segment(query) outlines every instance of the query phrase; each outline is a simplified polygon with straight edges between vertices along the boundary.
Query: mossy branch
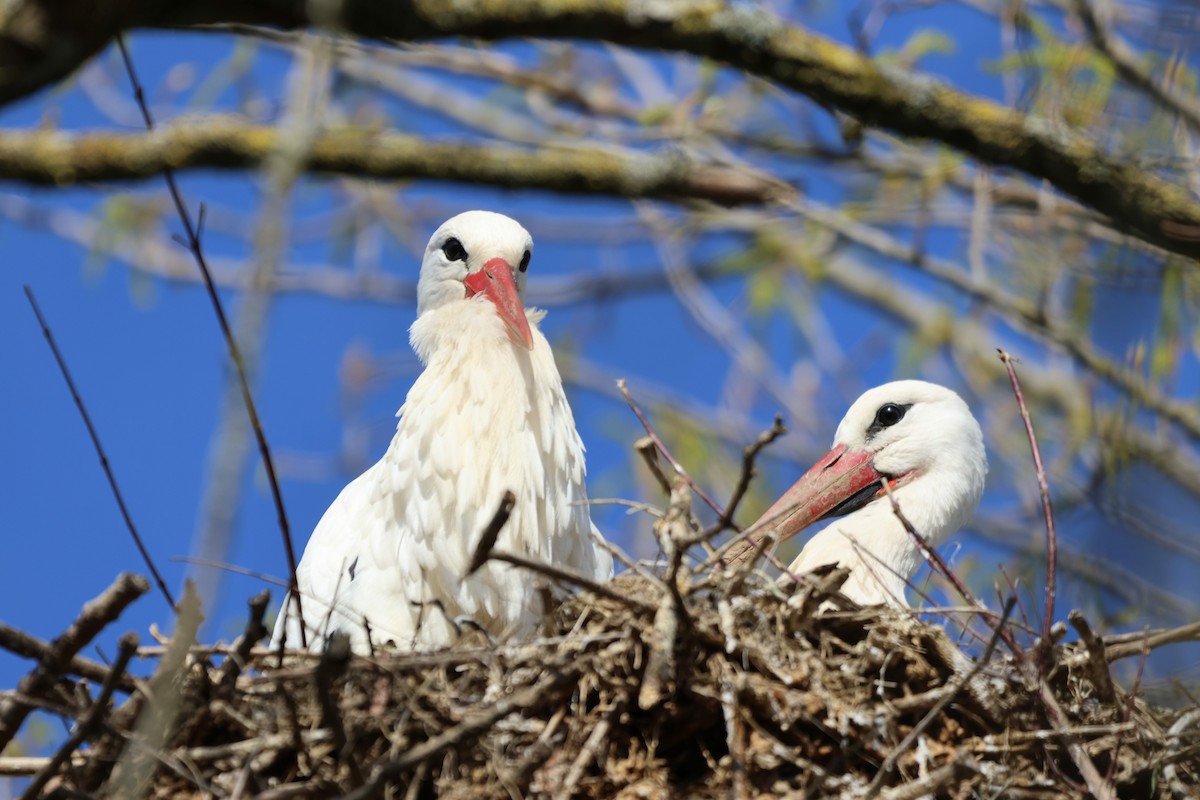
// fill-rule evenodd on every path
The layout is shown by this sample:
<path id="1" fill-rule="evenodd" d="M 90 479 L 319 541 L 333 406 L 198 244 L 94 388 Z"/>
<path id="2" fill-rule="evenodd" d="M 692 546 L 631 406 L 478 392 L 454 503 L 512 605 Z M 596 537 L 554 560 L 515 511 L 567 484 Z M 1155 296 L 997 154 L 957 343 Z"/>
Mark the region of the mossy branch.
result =
<path id="1" fill-rule="evenodd" d="M 656 155 L 612 148 L 582 147 L 523 148 L 462 142 L 435 142 L 417 137 L 379 132 L 344 130 L 315 134 L 307 161 L 308 171 L 385 179 L 432 179 L 578 194 L 649 198 L 708 200 L 722 205 L 761 204 L 794 192 L 788 185 L 753 171 L 702 163 L 678 153 Z M 218 117 L 183 121 L 148 133 L 131 134 L 102 132 L 81 134 L 41 131 L 0 132 L 0 179 L 39 185 L 64 186 L 98 181 L 143 180 L 157 176 L 163 169 L 250 169 L 258 167 L 275 149 L 281 133 L 277 128 L 244 124 L 228 118 Z"/>
<path id="2" fill-rule="evenodd" d="M 664 0 L 651 4 L 634 0 L 465 0 L 451 4 L 436 0 L 389 3 L 359 0 L 315 4 L 292 0 L 248 0 L 162 4 L 143 0 L 68 1 L 14 0 L 0 19 L 0 106 L 66 77 L 122 29 L 232 24 L 263 25 L 287 29 L 324 27 L 371 39 L 417 41 L 464 35 L 492 40 L 520 37 L 573 38 L 687 53 L 725 63 L 798 92 L 869 125 L 944 143 L 987 163 L 1014 168 L 1043 180 L 1109 217 L 1119 227 L 1165 249 L 1194 257 L 1200 254 L 1200 205 L 1186 189 L 1168 182 L 1130 157 L 1109 154 L 1097 143 L 1066 128 L 956 90 L 928 77 L 884 64 L 752 6 L 704 0 Z M 442 162 L 453 180 L 491 181 L 477 172 L 484 165 Z M 569 182 L 575 191 L 604 192 L 577 177 Z M 225 163 L 209 166 L 239 166 L 231 153 L 224 153 Z M 553 160 L 543 166 L 546 174 L 557 167 Z M 341 162 L 330 153 L 331 169 Z"/>

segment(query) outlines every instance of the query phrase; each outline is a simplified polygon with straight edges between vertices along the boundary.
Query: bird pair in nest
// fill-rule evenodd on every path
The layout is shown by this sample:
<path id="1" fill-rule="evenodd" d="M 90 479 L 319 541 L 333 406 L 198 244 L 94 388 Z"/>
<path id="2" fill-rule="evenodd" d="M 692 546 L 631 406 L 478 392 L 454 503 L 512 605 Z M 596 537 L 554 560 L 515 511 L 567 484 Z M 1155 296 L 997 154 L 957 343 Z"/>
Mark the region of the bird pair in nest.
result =
<path id="1" fill-rule="evenodd" d="M 410 330 L 410 343 L 424 366 L 401 407 L 396 432 L 382 459 L 345 487 L 314 529 L 296 574 L 302 616 L 289 594 L 275 628 L 274 641 L 320 649 L 329 633 L 344 630 L 358 653 L 390 643 L 401 649 L 430 650 L 453 642 L 458 617 L 470 619 L 495 636 L 532 637 L 543 614 L 543 600 L 531 572 L 493 560 L 467 575 L 474 547 L 508 491 L 516 498 L 498 540 L 505 551 L 603 583 L 613 575 L 613 557 L 591 520 L 587 502 L 584 451 L 550 346 L 538 326 L 545 312 L 524 307 L 525 285 L 533 254 L 533 239 L 519 223 L 501 214 L 473 210 L 453 217 L 435 231 L 425 251 L 418 286 L 417 318 Z M 858 603 L 906 606 L 905 587 L 924 559 L 904 519 L 934 548 L 964 523 L 979 502 L 987 465 L 980 427 L 961 398 L 948 388 L 908 379 L 870 389 L 852 405 L 837 429 L 832 448 L 752 526 L 734 560 L 756 552 L 755 535 L 782 541 L 821 519 L 835 521 L 811 539 L 789 569 L 795 575 L 833 564 L 850 570 L 841 592 Z"/>

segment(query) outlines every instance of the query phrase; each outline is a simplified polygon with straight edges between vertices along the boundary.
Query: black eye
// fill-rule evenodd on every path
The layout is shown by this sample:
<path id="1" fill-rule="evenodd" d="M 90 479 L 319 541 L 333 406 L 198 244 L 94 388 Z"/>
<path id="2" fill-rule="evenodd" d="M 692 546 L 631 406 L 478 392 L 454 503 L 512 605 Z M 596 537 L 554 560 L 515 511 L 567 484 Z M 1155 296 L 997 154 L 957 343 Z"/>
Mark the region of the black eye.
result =
<path id="1" fill-rule="evenodd" d="M 903 406 L 893 403 L 887 403 L 880 407 L 877 412 L 875 417 L 874 426 L 880 429 L 893 426 L 902 420 L 907 410 L 907 406 Z"/>
<path id="2" fill-rule="evenodd" d="M 442 247 L 442 251 L 446 258 L 452 261 L 465 261 L 469 258 L 466 251 L 459 240 L 455 238 L 449 238 Z"/>
<path id="3" fill-rule="evenodd" d="M 526 250 L 523 255 L 519 265 L 519 271 L 523 273 L 527 271 L 531 258 L 531 251 Z"/>

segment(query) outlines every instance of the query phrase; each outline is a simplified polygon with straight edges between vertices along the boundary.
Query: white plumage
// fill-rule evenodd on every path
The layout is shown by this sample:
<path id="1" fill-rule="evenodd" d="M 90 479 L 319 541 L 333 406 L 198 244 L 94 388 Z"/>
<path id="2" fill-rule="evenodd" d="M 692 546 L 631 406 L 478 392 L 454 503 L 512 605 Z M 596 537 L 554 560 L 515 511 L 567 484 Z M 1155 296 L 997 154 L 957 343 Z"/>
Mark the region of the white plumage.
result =
<path id="1" fill-rule="evenodd" d="M 901 511 L 931 547 L 937 547 L 965 523 L 976 508 L 983 490 L 987 467 L 982 431 L 964 401 L 950 389 L 922 381 L 896 381 L 867 391 L 852 405 L 837 429 L 833 449 L 764 514 L 761 520 L 787 538 L 818 519 L 843 515 L 812 538 L 789 567 L 791 574 L 805 573 L 826 565 L 846 566 L 851 572 L 841 592 L 862 605 L 883 604 L 907 608 L 906 585 L 923 562 L 922 554 L 897 517 L 879 482 L 886 477 Z"/>
<path id="2" fill-rule="evenodd" d="M 586 493 L 584 453 L 548 342 L 537 327 L 545 312 L 523 308 L 525 273 L 532 251 L 532 238 L 516 221 L 499 214 L 473 210 L 450 219 L 434 233 L 425 252 L 418 287 L 418 316 L 410 330 L 410 342 L 425 367 L 409 391 L 392 442 L 381 460 L 345 488 L 314 529 L 297 572 L 310 648 L 319 648 L 334 629 L 347 632 L 357 653 L 391 642 L 403 650 L 441 647 L 455 640 L 455 619 L 469 617 L 495 637 L 529 637 L 544 612 L 531 573 L 492 561 L 468 578 L 463 576 L 477 541 L 508 489 L 517 501 L 496 547 L 575 571 L 597 581 L 612 575 L 612 559 L 591 523 Z M 288 644 L 300 646 L 299 623 L 286 602 L 273 636 L 277 643 L 286 629 Z"/>

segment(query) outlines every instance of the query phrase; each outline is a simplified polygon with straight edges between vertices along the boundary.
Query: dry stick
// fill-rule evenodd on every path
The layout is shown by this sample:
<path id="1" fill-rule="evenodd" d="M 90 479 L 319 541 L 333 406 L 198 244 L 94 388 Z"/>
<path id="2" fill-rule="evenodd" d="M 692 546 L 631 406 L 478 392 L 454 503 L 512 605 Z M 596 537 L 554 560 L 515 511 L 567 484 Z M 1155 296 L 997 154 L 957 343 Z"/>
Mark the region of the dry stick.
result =
<path id="1" fill-rule="evenodd" d="M 1047 536 L 1047 557 L 1044 617 L 1041 641 L 1037 654 L 1039 673 L 1045 675 L 1047 659 L 1052 650 L 1053 644 L 1051 629 L 1053 622 L 1056 590 L 1057 542 L 1054 520 L 1046 475 L 1030 414 L 1016 375 L 1011 355 L 1003 349 L 998 349 L 1000 359 L 1004 364 L 1016 398 L 1030 445 L 1041 497 Z"/>
<path id="2" fill-rule="evenodd" d="M 347 794 L 342 800 L 366 800 L 377 796 L 387 784 L 400 778 L 406 770 L 418 765 L 481 732 L 489 729 L 506 716 L 517 711 L 534 709 L 560 699 L 560 695 L 572 688 L 579 678 L 579 673 L 574 670 L 563 672 L 556 672 L 544 681 L 501 698 L 487 711 L 472 719 L 468 719 L 449 729 L 408 750 L 399 758 L 383 766 L 370 782 Z"/>
<path id="3" fill-rule="evenodd" d="M 1098 800 L 1116 800 L 1115 790 L 1103 779 L 1088 753 L 1069 730 L 1069 721 L 1043 676 L 1037 671 L 1024 675 L 1028 680 L 1037 682 L 1038 694 L 1048 719 L 1061 737 L 1072 760 L 1083 777 L 1088 788 Z M 971 605 L 983 607 L 937 551 L 930 548 L 901 510 L 887 481 L 882 479 L 881 484 L 890 501 L 894 513 L 917 546 L 924 559 L 948 579 L 962 598 Z M 1000 624 L 996 630 L 1016 659 L 1023 672 L 1029 666 L 1026 653 L 1006 626 Z"/>
<path id="4" fill-rule="evenodd" d="M 1140 654 L 1147 646 L 1152 649 L 1165 645 L 1200 640 L 1200 621 L 1175 628 L 1140 633 L 1135 641 L 1127 641 L 1126 634 L 1104 637 L 1106 656 L 1109 663 L 1131 656 Z"/>
<path id="5" fill-rule="evenodd" d="M 249 661 L 255 645 L 265 637 L 267 633 L 263 620 L 270 597 L 269 590 L 264 590 L 248 601 L 249 617 L 245 630 L 223 662 L 216 681 L 219 693 L 231 693 L 242 670 Z"/>
<path id="6" fill-rule="evenodd" d="M 337 758 L 348 766 L 354 787 L 362 786 L 364 780 L 358 762 L 350 748 L 341 710 L 333 691 L 334 683 L 346 672 L 351 656 L 349 635 L 342 631 L 337 631 L 330 635 L 313 676 L 316 692 L 321 707 L 320 727 L 331 730 L 333 734 L 332 744 Z"/>
<path id="7" fill-rule="evenodd" d="M 191 252 L 201 272 L 231 358 L 236 370 L 243 399 L 266 471 L 274 502 L 288 563 L 290 583 L 289 588 L 297 617 L 304 620 L 297 580 L 297 564 L 289 525 L 278 480 L 264 431 L 250 389 L 243 357 L 232 333 L 203 252 L 200 235 L 203 226 L 204 208 L 202 204 L 198 226 L 193 225 L 171 168 L 164 166 L 163 173 L 186 236 L 178 240 Z M 148 130 L 154 130 L 154 123 L 141 85 L 122 37 L 119 33 L 116 38 L 136 100 Z M 300 627 L 302 647 L 307 648 L 307 636 L 303 623 Z"/>
<path id="8" fill-rule="evenodd" d="M 612 726 L 624 710 L 625 705 L 623 701 L 618 701 L 597 724 L 583 745 L 568 771 L 565 779 L 554 796 L 554 800 L 569 800 L 575 796 L 575 790 L 589 764 L 596 760 L 605 744 Z"/>
<path id="9" fill-rule="evenodd" d="M 866 798 L 873 798 L 878 794 L 883 782 L 895 768 L 900 757 L 906 752 L 933 721 L 958 695 L 964 687 L 968 685 L 979 675 L 989 662 L 1001 637 L 1001 632 L 1006 624 L 1015 606 L 1015 596 L 1009 598 L 999 621 L 980 658 L 968 673 L 961 677 L 955 676 L 952 688 L 943 694 L 939 699 L 891 752 L 881 766 L 866 791 Z"/>
<path id="10" fill-rule="evenodd" d="M 1126 702 L 1122 711 L 1122 723 L 1129 723 L 1143 676 L 1144 669 L 1150 650 L 1148 640 L 1148 625 L 1144 630 L 1142 650 L 1134 681 L 1126 698 Z M 1125 731 L 1121 731 L 1117 735 L 1109 767 L 1105 777 L 1107 782 L 1111 782 L 1117 768 L 1119 755 L 1124 739 Z"/>
<path id="11" fill-rule="evenodd" d="M 174 562 L 179 562 L 215 568 L 228 572 L 253 578 L 286 589 L 290 588 L 288 582 L 265 573 L 220 561 L 190 556 L 174 556 L 168 559 Z"/>
<path id="12" fill-rule="evenodd" d="M 99 596 L 85 604 L 78 617 L 66 631 L 56 638 L 37 666 L 18 683 L 16 693 L 34 698 L 40 697 L 53 688 L 62 674 L 68 670 L 73 657 L 105 627 L 119 616 L 129 604 L 149 590 L 149 582 L 143 577 L 123 572 L 113 584 Z M 0 701 L 0 753 L 15 736 L 24 720 L 32 709 L 21 700 L 10 697 Z"/>
<path id="13" fill-rule="evenodd" d="M 82 418 L 125 523 L 142 557 L 169 606 L 174 610 L 175 602 L 136 528 L 118 486 L 109 462 L 82 398 L 78 391 L 71 374 L 29 285 L 24 285 L 24 291 Z"/>
<path id="14" fill-rule="evenodd" d="M 658 448 L 674 469 L 715 513 L 722 515 L 723 511 L 695 482 L 680 463 L 674 458 L 659 437 L 638 405 L 634 400 L 628 390 L 624 379 L 618 379 L 617 384 L 619 390 L 628 404 Z"/>
<path id="15" fill-rule="evenodd" d="M 471 576 L 489 560 L 503 526 L 507 523 L 515 506 L 516 499 L 514 493 L 510 490 L 506 490 L 495 513 L 482 533 L 478 544 L 466 571 L 465 576 Z"/>
<path id="16" fill-rule="evenodd" d="M 119 643 L 118 655 L 103 684 L 100 692 L 84 719 L 78 723 L 73 733 L 54 755 L 49 762 L 34 778 L 18 800 L 30 800 L 39 796 L 42 790 L 59 769 L 96 729 L 102 721 L 112 695 L 122 682 L 125 670 L 138 647 L 138 637 L 132 632 L 122 636 Z"/>
<path id="17" fill-rule="evenodd" d="M 41 661 L 49 657 L 52 649 L 52 645 L 28 634 L 0 622 L 0 648 L 22 657 Z M 79 656 L 74 656 L 70 660 L 63 672 L 80 676 L 101 684 L 107 677 L 110 669 L 102 664 Z M 118 688 L 125 692 L 132 692 L 135 687 L 134 681 L 125 675 Z"/>
<path id="18" fill-rule="evenodd" d="M 645 436 L 638 439 L 634 444 L 634 449 L 640 456 L 665 496 L 669 497 L 671 493 L 671 483 L 663 471 L 659 463 L 657 446 L 653 438 L 649 436 Z"/>
<path id="19" fill-rule="evenodd" d="M 493 550 L 488 556 L 488 560 L 502 561 L 546 576 L 554 580 L 574 585 L 597 596 L 606 598 L 627 606 L 653 612 L 658 607 L 636 597 L 623 595 L 605 585 L 573 572 L 545 563 L 539 562 L 514 554 L 499 550 Z"/>
<path id="20" fill-rule="evenodd" d="M 721 514 L 717 522 L 704 533 L 704 538 L 708 540 L 733 526 L 733 517 L 748 489 L 751 481 L 755 475 L 755 461 L 763 449 L 787 432 L 787 428 L 783 425 L 781 416 L 777 414 L 770 429 L 761 433 L 753 443 L 744 448 L 741 473 L 737 484 L 725 511 Z"/>

